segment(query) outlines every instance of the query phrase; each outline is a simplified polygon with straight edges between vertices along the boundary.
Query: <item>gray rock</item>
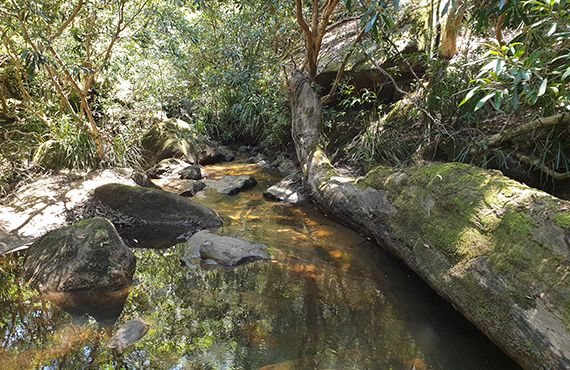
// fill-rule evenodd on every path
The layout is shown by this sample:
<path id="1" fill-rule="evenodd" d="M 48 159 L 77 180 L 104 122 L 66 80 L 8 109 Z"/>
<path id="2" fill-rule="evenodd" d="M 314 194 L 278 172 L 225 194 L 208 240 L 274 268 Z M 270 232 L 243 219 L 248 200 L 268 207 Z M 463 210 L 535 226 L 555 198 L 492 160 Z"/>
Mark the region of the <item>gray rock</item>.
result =
<path id="1" fill-rule="evenodd" d="M 282 158 L 277 165 L 277 169 L 281 174 L 286 175 L 291 175 L 298 171 L 297 167 L 293 161 L 287 158 Z"/>
<path id="2" fill-rule="evenodd" d="M 200 231 L 192 236 L 187 242 L 187 249 L 185 254 L 191 258 L 199 253 L 200 257 L 204 260 L 212 260 L 221 265 L 228 266 L 236 266 L 241 264 L 255 261 L 268 259 L 269 257 L 266 246 L 262 244 L 255 244 L 247 241 L 232 237 L 215 235 L 207 231 Z"/>
<path id="3" fill-rule="evenodd" d="M 153 179 L 173 177 L 179 177 L 183 171 L 187 168 L 193 166 L 189 163 L 175 158 L 168 158 L 159 162 L 159 163 L 147 170 L 146 174 L 149 178 Z"/>
<path id="4" fill-rule="evenodd" d="M 137 185 L 144 187 L 156 187 L 156 186 L 151 180 L 147 173 L 138 172 L 134 172 L 131 178 Z"/>
<path id="5" fill-rule="evenodd" d="M 136 261 L 132 252 L 123 242 L 112 224 L 104 218 L 92 218 L 50 232 L 33 243 L 28 250 L 28 254 L 24 266 L 24 276 L 31 286 L 42 292 L 65 292 L 82 290 L 109 289 L 117 289 L 130 285 L 135 268 Z"/>
<path id="6" fill-rule="evenodd" d="M 182 196 L 187 197 L 195 195 L 206 187 L 206 185 L 203 181 L 193 180 L 184 180 L 176 178 L 168 178 L 164 179 L 156 180 L 157 184 L 164 190 L 168 192 L 175 193 Z"/>
<path id="7" fill-rule="evenodd" d="M 220 154 L 222 155 L 223 159 L 223 161 L 228 162 L 235 160 L 235 156 L 234 154 L 228 147 L 224 146 L 220 146 L 219 151 L 220 149 Z"/>
<path id="8" fill-rule="evenodd" d="M 189 180 L 185 180 L 185 182 L 181 187 L 178 193 L 179 195 L 184 196 L 193 196 L 195 195 L 206 188 L 206 184 L 205 183 L 201 181 Z"/>
<path id="9" fill-rule="evenodd" d="M 180 179 L 197 180 L 203 179 L 202 178 L 202 167 L 199 165 L 193 165 L 183 168 L 180 172 Z"/>
<path id="10" fill-rule="evenodd" d="M 11 253 L 26 249 L 28 248 L 28 245 L 32 238 L 27 238 L 12 234 L 0 228 L 0 256 Z"/>
<path id="11" fill-rule="evenodd" d="M 96 188 L 92 198 L 122 217 L 112 218 L 119 232 L 128 244 L 135 247 L 164 249 L 172 246 L 198 230 L 219 227 L 222 223 L 220 216 L 208 207 L 178 195 L 161 190 L 115 184 L 109 184 Z M 124 223 L 120 220 L 129 220 Z"/>
<path id="12" fill-rule="evenodd" d="M 263 194 L 264 198 L 268 200 L 285 202 L 295 204 L 305 204 L 308 200 L 308 195 L 303 186 L 302 181 L 302 177 L 300 173 L 296 173 L 286 177 L 276 184 L 267 189 Z"/>
<path id="13" fill-rule="evenodd" d="M 256 179 L 252 176 L 226 176 L 218 180 L 205 180 L 207 187 L 214 189 L 223 194 L 230 195 L 235 195 L 242 191 L 255 187 L 257 183 Z"/>
<path id="14" fill-rule="evenodd" d="M 110 340 L 106 346 L 106 347 L 114 350 L 119 354 L 123 352 L 126 348 L 132 345 L 143 337 L 148 332 L 150 325 L 142 319 L 138 318 L 136 319 L 132 319 L 128 321 L 118 329 L 114 336 Z"/>

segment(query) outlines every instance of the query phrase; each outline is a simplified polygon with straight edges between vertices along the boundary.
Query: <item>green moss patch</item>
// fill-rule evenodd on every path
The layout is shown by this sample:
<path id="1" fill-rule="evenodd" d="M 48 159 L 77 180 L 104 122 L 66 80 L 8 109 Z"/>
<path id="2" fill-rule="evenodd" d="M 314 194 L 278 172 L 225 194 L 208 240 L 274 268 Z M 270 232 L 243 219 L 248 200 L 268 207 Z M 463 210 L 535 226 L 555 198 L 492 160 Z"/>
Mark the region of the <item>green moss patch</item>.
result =
<path id="1" fill-rule="evenodd" d="M 556 223 L 560 226 L 564 228 L 570 228 L 570 211 L 565 211 L 557 214 L 554 219 Z"/>
<path id="2" fill-rule="evenodd" d="M 477 258 L 484 258 L 504 285 L 505 301 L 516 302 L 520 307 L 527 308 L 534 306 L 538 296 L 547 292 L 549 304 L 564 317 L 564 322 L 570 327 L 570 299 L 566 297 L 570 291 L 570 263 L 568 255 L 548 243 L 557 243 L 565 237 L 556 230 L 548 229 L 548 220 L 554 218 L 557 225 L 566 228 L 570 227 L 570 212 L 559 212 L 560 206 L 551 196 L 534 190 L 509 179 L 494 171 L 487 171 L 470 165 L 454 163 L 444 163 L 405 169 L 397 173 L 406 175 L 406 181 L 390 181 L 397 171 L 381 166 L 370 173 L 360 182 L 385 192 L 398 212 L 390 221 L 390 226 L 401 240 L 411 246 L 422 245 L 439 250 L 453 266 L 464 266 L 468 269 L 469 264 Z M 546 228 L 551 234 L 545 235 Z"/>

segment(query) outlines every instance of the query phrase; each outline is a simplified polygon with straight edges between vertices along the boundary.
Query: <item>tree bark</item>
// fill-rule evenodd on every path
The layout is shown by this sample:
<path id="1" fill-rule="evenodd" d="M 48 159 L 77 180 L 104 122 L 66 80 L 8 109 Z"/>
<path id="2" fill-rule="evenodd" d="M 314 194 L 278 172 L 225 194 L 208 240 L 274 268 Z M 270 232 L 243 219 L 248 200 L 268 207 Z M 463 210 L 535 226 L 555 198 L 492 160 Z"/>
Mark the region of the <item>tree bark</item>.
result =
<path id="1" fill-rule="evenodd" d="M 362 178 L 339 175 L 323 150 L 320 131 L 322 115 L 320 101 L 311 84 L 310 78 L 295 70 L 291 76 L 292 133 L 298 158 L 303 170 L 305 184 L 316 204 L 331 216 L 369 236 L 401 259 L 433 288 L 522 366 L 531 369 L 570 368 L 570 202 L 563 201 L 502 176 L 499 172 L 484 170 L 470 165 L 457 163 L 431 164 L 400 169 L 379 166 Z"/>

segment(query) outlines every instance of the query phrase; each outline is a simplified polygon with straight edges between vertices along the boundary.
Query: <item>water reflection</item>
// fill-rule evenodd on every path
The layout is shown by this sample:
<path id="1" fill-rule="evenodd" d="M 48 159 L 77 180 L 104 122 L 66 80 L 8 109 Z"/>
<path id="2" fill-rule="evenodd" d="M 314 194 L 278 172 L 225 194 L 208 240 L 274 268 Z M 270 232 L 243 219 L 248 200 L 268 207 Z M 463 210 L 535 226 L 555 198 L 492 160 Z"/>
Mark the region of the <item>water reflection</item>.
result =
<path id="1" fill-rule="evenodd" d="M 149 334 L 122 355 L 115 355 L 102 345 L 109 335 L 90 325 L 84 332 L 68 329 L 76 326 L 71 317 L 56 305 L 31 299 L 32 293 L 26 291 L 19 283 L 17 255 L 0 263 L 3 310 L 0 321 L 5 340 L 0 353 L 0 368 L 28 368 L 28 364 L 73 368 L 94 367 L 129 368 L 222 369 L 508 369 L 517 367 L 458 314 L 397 260 L 382 252 L 377 245 L 324 217 L 310 206 L 299 208 L 263 201 L 261 192 L 276 180 L 253 165 L 237 164 L 229 166 L 230 175 L 253 174 L 260 183 L 256 188 L 231 198 L 208 190 L 199 200 L 232 220 L 220 232 L 269 245 L 273 259 L 231 269 L 182 268 L 179 261 L 184 252 L 184 244 L 165 250 L 134 250 L 138 258 L 136 276 L 139 283 L 123 296 L 127 300 L 118 324 L 139 316 L 152 325 Z M 206 168 L 214 179 L 229 171 L 227 165 Z M 24 357 L 35 359 L 21 366 L 19 360 Z M 74 345 L 61 347 L 66 341 Z"/>
<path id="2" fill-rule="evenodd" d="M 132 287 L 129 286 L 122 289 L 110 291 L 108 290 L 85 290 L 69 292 L 54 292 L 42 294 L 40 299 L 54 303 L 60 307 L 72 317 L 76 323 L 81 324 L 88 322 L 89 317 L 94 318 L 101 327 L 108 328 L 112 327 L 120 316 L 124 307 Z"/>

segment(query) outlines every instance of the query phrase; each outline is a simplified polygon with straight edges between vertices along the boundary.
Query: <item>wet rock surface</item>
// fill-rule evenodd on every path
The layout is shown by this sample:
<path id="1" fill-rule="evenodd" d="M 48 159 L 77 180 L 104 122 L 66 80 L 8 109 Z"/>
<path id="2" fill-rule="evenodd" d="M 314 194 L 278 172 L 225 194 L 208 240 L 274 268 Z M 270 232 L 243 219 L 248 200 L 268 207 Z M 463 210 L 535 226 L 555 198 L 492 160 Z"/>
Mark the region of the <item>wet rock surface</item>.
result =
<path id="1" fill-rule="evenodd" d="M 302 181 L 302 176 L 299 172 L 286 177 L 276 184 L 267 189 L 263 194 L 264 198 L 268 200 L 284 202 L 294 204 L 304 204 L 308 202 L 308 195 L 303 186 Z"/>
<path id="2" fill-rule="evenodd" d="M 111 289 L 120 288 L 130 285 L 135 268 L 135 258 L 131 250 L 124 244 L 114 227 L 108 220 L 101 218 L 94 218 L 82 221 L 70 226 L 58 229 L 50 232 L 33 243 L 28 250 L 28 254 L 24 266 L 24 276 L 31 286 L 42 292 L 66 292 L 93 289 Z"/>
<path id="3" fill-rule="evenodd" d="M 207 187 L 214 189 L 219 192 L 223 194 L 230 195 L 235 195 L 241 192 L 249 189 L 255 187 L 257 183 L 256 179 L 252 176 L 225 176 L 218 180 L 205 180 Z"/>
<path id="4" fill-rule="evenodd" d="M 252 243 L 244 240 L 228 236 L 221 236 L 212 234 L 207 231 L 200 231 L 191 237 L 187 242 L 187 248 L 183 262 L 189 259 L 199 257 L 209 265 L 213 261 L 224 266 L 235 266 L 246 263 L 255 261 L 269 259 L 266 245 Z"/>
<path id="5" fill-rule="evenodd" d="M 160 190 L 114 184 L 109 184 L 94 190 L 93 199 L 109 209 L 115 214 L 113 221 L 121 235 L 130 246 L 146 248 L 164 249 L 184 240 L 198 230 L 219 227 L 222 223 L 221 219 L 217 213 L 205 206 L 185 198 L 179 195 Z M 117 214 L 122 217 L 117 218 Z"/>

